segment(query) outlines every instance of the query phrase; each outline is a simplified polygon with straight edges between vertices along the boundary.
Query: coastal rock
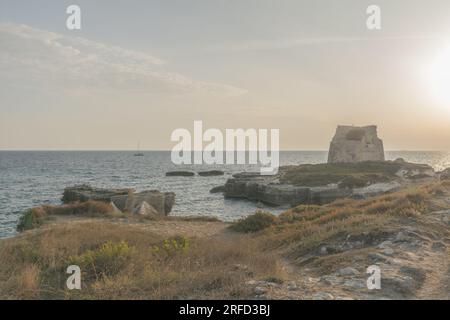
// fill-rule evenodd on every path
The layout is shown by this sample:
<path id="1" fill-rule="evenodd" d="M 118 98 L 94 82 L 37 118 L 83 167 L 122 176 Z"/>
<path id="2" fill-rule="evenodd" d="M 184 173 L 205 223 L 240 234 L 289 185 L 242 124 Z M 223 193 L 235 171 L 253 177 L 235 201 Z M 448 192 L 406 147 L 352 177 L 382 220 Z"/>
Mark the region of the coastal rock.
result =
<path id="1" fill-rule="evenodd" d="M 225 192 L 225 186 L 218 186 L 213 188 L 208 192 L 213 193 L 221 193 Z"/>
<path id="2" fill-rule="evenodd" d="M 113 201 L 119 209 L 123 211 L 127 210 L 132 212 L 134 210 L 131 208 L 135 208 L 144 202 L 146 202 L 154 208 L 159 214 L 168 215 L 170 212 L 175 202 L 175 194 L 171 192 L 167 192 L 163 193 L 154 189 L 149 191 L 145 191 L 138 193 L 133 193 L 132 196 L 128 195 L 124 196 L 116 196 L 112 197 L 111 201 Z"/>
<path id="3" fill-rule="evenodd" d="M 116 209 L 121 212 L 128 211 L 133 212 L 135 208 L 139 206 L 144 202 L 150 205 L 161 215 L 168 215 L 172 209 L 175 202 L 175 194 L 172 192 L 162 192 L 155 190 L 144 191 L 136 194 L 133 189 L 111 189 L 95 188 L 88 185 L 80 185 L 82 186 L 69 187 L 64 190 L 63 199 L 63 203 L 83 202 L 91 200 L 101 201 L 109 203 L 113 203 Z"/>
<path id="4" fill-rule="evenodd" d="M 152 206 L 145 201 L 144 201 L 134 209 L 134 213 L 137 214 L 144 216 L 156 216 L 159 214 L 157 210 Z"/>
<path id="5" fill-rule="evenodd" d="M 347 276 L 358 275 L 359 273 L 359 271 L 354 268 L 350 267 L 346 267 L 337 271 L 336 274 L 340 276 Z"/>
<path id="6" fill-rule="evenodd" d="M 377 127 L 373 125 L 364 127 L 346 126 L 340 126 L 337 127 L 335 135 L 330 144 L 328 159 L 328 163 L 353 163 L 367 161 L 384 161 L 384 149 L 382 140 L 377 137 Z"/>
<path id="7" fill-rule="evenodd" d="M 338 199 L 349 197 L 354 194 L 354 190 L 350 188 L 340 188 L 335 184 L 316 187 L 300 186 L 278 183 L 277 177 L 267 176 L 262 176 L 255 174 L 244 173 L 234 175 L 233 178 L 227 180 L 224 189 L 224 196 L 230 198 L 243 198 L 254 201 L 258 201 L 269 205 L 280 206 L 286 205 L 295 206 L 302 204 L 325 204 L 330 203 Z M 398 188 L 399 184 L 381 184 L 372 188 L 369 187 L 356 189 L 358 197 L 365 197 L 375 195 Z"/>
<path id="8" fill-rule="evenodd" d="M 393 182 L 380 183 L 376 183 L 365 187 L 359 188 L 354 188 L 352 194 L 352 198 L 362 199 L 390 192 L 394 192 L 398 190 L 402 187 L 402 186 L 403 185 L 396 181 L 391 181 Z"/>
<path id="9" fill-rule="evenodd" d="M 208 171 L 202 171 L 198 172 L 198 175 L 201 176 L 205 177 L 210 176 L 219 176 L 224 175 L 224 171 L 218 170 L 210 170 Z"/>
<path id="10" fill-rule="evenodd" d="M 63 193 L 62 202 L 65 204 L 79 201 L 80 202 L 84 202 L 90 200 L 94 200 L 107 202 L 111 202 L 111 198 L 114 196 L 123 195 L 127 195 L 130 191 L 134 191 L 134 189 L 127 188 L 121 189 L 108 189 L 91 187 L 90 185 L 76 185 L 78 186 L 69 187 L 65 188 Z"/>
<path id="11" fill-rule="evenodd" d="M 170 171 L 165 173 L 166 176 L 180 176 L 187 177 L 194 176 L 195 174 L 194 172 L 188 171 Z"/>
<path id="12" fill-rule="evenodd" d="M 396 175 L 404 179 L 414 180 L 419 179 L 429 178 L 433 178 L 436 174 L 434 170 L 431 166 L 425 164 L 421 165 L 422 164 L 416 164 L 413 166 L 410 164 L 404 166 L 399 170 L 397 171 Z"/>
<path id="13" fill-rule="evenodd" d="M 394 192 L 406 187 L 422 178 L 435 179 L 436 177 L 433 168 L 427 165 L 410 163 L 396 160 L 398 161 L 371 161 L 356 163 L 319 164 L 312 165 L 308 164 L 285 166 L 279 168 L 278 174 L 271 176 L 261 175 L 257 172 L 244 172 L 236 174 L 226 181 L 224 189 L 224 196 L 228 198 L 242 198 L 275 206 L 296 206 L 302 204 L 315 204 L 320 205 L 327 204 L 339 199 L 345 198 L 364 199 L 388 193 Z"/>
<path id="14" fill-rule="evenodd" d="M 230 198 L 244 198 L 249 200 L 258 201 L 271 205 L 285 205 L 287 204 L 293 206 L 299 204 L 308 202 L 310 198 L 310 188 L 306 187 L 298 187 L 290 185 L 276 184 L 272 183 L 272 178 L 269 176 L 261 176 L 258 174 L 252 174 L 245 173 L 235 175 L 225 183 L 225 187 L 224 196 Z"/>
<path id="15" fill-rule="evenodd" d="M 448 168 L 444 170 L 440 172 L 439 171 L 440 180 L 450 180 L 450 168 Z"/>
<path id="16" fill-rule="evenodd" d="M 110 204 L 112 208 L 112 213 L 115 214 L 122 214 L 122 211 L 119 209 L 117 207 L 114 203 L 114 202 L 111 201 Z"/>

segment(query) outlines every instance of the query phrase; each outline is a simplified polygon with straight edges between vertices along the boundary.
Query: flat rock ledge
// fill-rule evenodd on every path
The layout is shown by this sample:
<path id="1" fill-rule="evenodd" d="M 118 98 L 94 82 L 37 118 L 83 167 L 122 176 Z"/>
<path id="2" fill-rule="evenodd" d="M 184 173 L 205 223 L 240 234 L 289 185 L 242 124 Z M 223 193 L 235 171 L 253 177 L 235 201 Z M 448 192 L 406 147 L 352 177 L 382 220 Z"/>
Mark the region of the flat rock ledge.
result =
<path id="1" fill-rule="evenodd" d="M 284 182 L 287 173 L 292 172 L 293 166 L 285 167 L 281 167 L 278 174 L 273 176 L 263 176 L 256 172 L 246 172 L 234 174 L 232 178 L 228 179 L 224 187 L 224 198 L 240 198 L 264 203 L 268 205 L 277 206 L 295 206 L 303 204 L 313 204 L 320 205 L 330 203 L 336 200 L 344 198 L 364 199 L 366 198 L 397 191 L 415 182 L 419 179 L 439 179 L 432 168 L 426 165 L 414 164 L 398 161 L 397 162 L 387 161 L 387 165 L 398 164 L 400 167 L 396 172 L 390 173 L 390 180 L 373 182 L 364 186 L 344 187 L 338 183 L 332 183 L 320 186 L 297 185 Z M 298 168 L 312 165 L 299 165 Z"/>
<path id="2" fill-rule="evenodd" d="M 195 172 L 189 171 L 170 171 L 165 173 L 166 176 L 173 176 L 190 177 L 195 176 Z"/>
<path id="3" fill-rule="evenodd" d="M 141 214 L 148 212 L 166 216 L 170 213 L 175 202 L 175 193 L 171 192 L 161 192 L 157 190 L 150 190 L 137 193 L 132 188 L 126 189 L 115 189 L 97 188 L 86 185 L 79 185 L 65 188 L 62 199 L 62 203 L 85 202 L 91 200 L 101 201 L 108 203 L 112 203 L 117 210 L 133 212 Z"/>
<path id="4" fill-rule="evenodd" d="M 295 206 L 301 204 L 324 204 L 329 203 L 337 199 L 352 196 L 352 190 L 348 189 L 338 188 L 338 186 L 310 187 L 304 186 L 297 186 L 278 183 L 276 178 L 265 176 L 261 176 L 257 173 L 241 173 L 235 175 L 227 181 L 224 187 L 224 196 L 227 198 L 241 198 L 253 201 L 257 201 L 274 206 L 286 206 L 284 205 Z"/>

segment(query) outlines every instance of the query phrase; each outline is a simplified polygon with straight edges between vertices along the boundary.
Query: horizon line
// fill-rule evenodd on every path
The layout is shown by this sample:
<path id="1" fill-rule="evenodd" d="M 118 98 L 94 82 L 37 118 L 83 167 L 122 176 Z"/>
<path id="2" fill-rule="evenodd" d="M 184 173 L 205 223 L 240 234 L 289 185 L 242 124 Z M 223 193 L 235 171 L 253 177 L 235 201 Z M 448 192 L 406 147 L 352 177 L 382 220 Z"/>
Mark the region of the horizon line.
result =
<path id="1" fill-rule="evenodd" d="M 141 150 L 131 149 L 0 149 L 0 152 L 41 152 L 45 151 L 50 152 L 170 152 L 173 150 L 167 149 L 145 149 Z M 450 150 L 423 149 L 422 149 L 389 149 L 384 152 L 450 152 Z M 297 152 L 301 151 L 308 152 L 327 152 L 330 150 L 322 149 L 280 149 L 279 152 Z M 220 150 L 223 152 L 227 152 L 231 151 L 238 152 L 256 152 L 261 151 L 259 150 Z M 187 152 L 201 152 L 205 150 L 191 150 Z M 262 151 L 271 151 L 270 149 L 268 150 L 261 150 Z"/>

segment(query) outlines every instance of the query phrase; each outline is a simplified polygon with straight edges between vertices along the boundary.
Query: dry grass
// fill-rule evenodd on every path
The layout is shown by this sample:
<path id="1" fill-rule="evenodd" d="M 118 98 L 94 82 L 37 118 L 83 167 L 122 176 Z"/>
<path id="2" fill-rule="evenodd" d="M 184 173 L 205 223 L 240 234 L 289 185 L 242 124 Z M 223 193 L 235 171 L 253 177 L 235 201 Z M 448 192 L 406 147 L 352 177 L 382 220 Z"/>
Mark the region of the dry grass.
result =
<path id="1" fill-rule="evenodd" d="M 322 244 L 342 242 L 350 235 L 357 237 L 363 234 L 376 234 L 393 232 L 395 226 L 401 226 L 404 220 L 412 221 L 431 211 L 442 209 L 441 204 L 438 199 L 438 194 L 449 195 L 450 185 L 442 183 L 433 183 L 428 185 L 365 200 L 356 200 L 348 199 L 340 200 L 328 205 L 320 206 L 308 206 L 302 205 L 287 211 L 278 217 L 278 222 L 262 232 L 259 236 L 268 249 L 282 248 L 289 257 L 297 258 L 318 249 Z"/>
<path id="2" fill-rule="evenodd" d="M 344 199 L 324 206 L 298 206 L 276 217 L 261 212 L 235 224 L 241 232 L 260 232 L 246 234 L 226 233 L 216 237 L 190 238 L 179 236 L 165 236 L 125 223 L 113 222 L 103 219 L 98 221 L 57 223 L 49 227 L 37 229 L 0 242 L 0 260 L 9 262 L 0 265 L 0 299 L 182 299 L 194 299 L 251 298 L 255 296 L 245 282 L 251 279 L 284 279 L 281 265 L 280 254 L 289 260 L 301 262 L 311 254 L 316 258 L 310 265 L 326 273 L 356 256 L 358 250 L 367 252 L 372 244 L 402 229 L 406 223 L 420 224 L 428 212 L 449 207 L 450 182 L 444 181 L 365 200 Z M 107 207 L 97 207 L 90 205 L 81 210 L 77 205 L 64 207 L 41 207 L 33 212 L 37 217 L 76 214 L 108 215 Z M 333 245 L 345 242 L 349 235 L 354 239 L 364 240 L 366 247 L 346 253 L 321 256 L 316 253 L 324 245 L 332 249 Z M 82 269 L 82 290 L 67 291 L 65 284 L 67 278 L 66 269 L 70 264 L 78 264 Z M 192 223 L 207 223 L 200 221 L 194 222 L 187 218 Z"/>
<path id="3" fill-rule="evenodd" d="M 100 201 L 90 200 L 85 202 L 78 202 L 61 205 L 44 205 L 30 209 L 24 212 L 18 223 L 17 230 L 22 231 L 28 230 L 40 227 L 54 218 L 61 217 L 75 216 L 79 218 L 93 218 L 124 219 L 135 222 L 141 222 L 145 223 L 151 221 L 167 220 L 172 221 L 178 221 L 217 222 L 221 221 L 217 218 L 212 216 L 177 216 L 179 217 L 160 215 L 137 215 L 130 212 L 114 212 L 112 207 L 110 204 Z"/>
<path id="4" fill-rule="evenodd" d="M 215 239 L 174 237 L 165 239 L 158 235 L 132 226 L 98 221 L 81 223 L 64 223 L 26 233 L 21 236 L 0 242 L 0 260 L 9 262 L 0 266 L 0 298 L 55 299 L 166 299 L 189 298 L 247 298 L 251 296 L 245 284 L 246 280 L 257 278 L 281 277 L 278 263 L 272 254 L 262 252 L 255 241 L 245 236 L 235 236 L 232 241 Z M 82 290 L 65 290 L 66 268 L 72 264 L 78 264 L 82 270 Z"/>
<path id="5" fill-rule="evenodd" d="M 85 202 L 79 202 L 58 206 L 51 206 L 49 205 L 41 206 L 48 215 L 73 215 L 96 216 L 104 216 L 110 214 L 113 210 L 111 205 L 107 203 L 99 201 L 90 200 Z"/>
<path id="6" fill-rule="evenodd" d="M 401 164 L 389 161 L 369 161 L 353 164 L 349 163 L 329 164 L 325 163 L 321 164 L 309 164 L 284 167 L 280 178 L 280 182 L 302 186 L 321 186 L 334 183 L 338 184 L 341 188 L 351 187 L 362 187 L 374 183 L 391 181 L 397 178 L 395 174 L 402 166 L 420 166 L 411 164 Z"/>
<path id="7" fill-rule="evenodd" d="M 85 202 L 79 202 L 57 206 L 53 205 L 45 205 L 27 210 L 20 219 L 17 227 L 18 231 L 23 231 L 33 229 L 42 225 L 54 216 L 66 216 L 73 215 L 88 217 L 119 217 L 119 215 L 115 214 L 111 205 L 107 203 L 99 201 L 90 200 Z"/>

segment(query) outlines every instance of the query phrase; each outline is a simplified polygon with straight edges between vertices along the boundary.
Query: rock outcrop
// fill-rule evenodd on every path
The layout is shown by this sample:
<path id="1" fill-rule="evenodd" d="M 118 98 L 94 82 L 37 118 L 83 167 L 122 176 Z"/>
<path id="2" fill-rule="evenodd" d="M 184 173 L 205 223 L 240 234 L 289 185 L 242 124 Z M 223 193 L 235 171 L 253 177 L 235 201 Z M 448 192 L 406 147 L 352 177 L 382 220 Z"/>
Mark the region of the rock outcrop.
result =
<path id="1" fill-rule="evenodd" d="M 199 171 L 198 174 L 200 176 L 206 177 L 209 176 L 220 176 L 224 175 L 224 171 L 218 170 L 211 170 L 207 171 Z"/>
<path id="2" fill-rule="evenodd" d="M 225 186 L 216 186 L 218 187 L 213 187 L 209 192 L 213 194 L 216 193 L 223 193 L 225 190 Z"/>
<path id="3" fill-rule="evenodd" d="M 195 176 L 195 173 L 190 171 L 170 171 L 165 173 L 166 176 L 179 176 L 188 177 Z"/>
<path id="4" fill-rule="evenodd" d="M 134 193 L 131 195 L 125 195 L 127 196 L 120 195 L 112 197 L 111 200 L 120 210 L 125 211 L 133 212 L 144 202 L 150 205 L 160 214 L 168 215 L 173 207 L 175 200 L 175 194 L 171 192 L 167 192 L 163 193 L 159 191 L 155 190 L 145 191 L 138 193 Z"/>
<path id="5" fill-rule="evenodd" d="M 144 201 L 134 209 L 134 213 L 143 216 L 155 216 L 159 215 L 159 213 L 153 206 L 149 204 L 145 201 Z"/>
<path id="6" fill-rule="evenodd" d="M 131 189 L 127 188 L 119 189 L 114 189 L 110 188 L 106 189 L 102 188 L 95 188 L 85 184 L 86 185 L 79 185 L 65 188 L 64 191 L 63 196 L 61 200 L 65 204 L 73 202 L 84 202 L 90 200 L 94 200 L 106 202 L 110 202 L 113 196 L 123 195 L 127 195 Z"/>
<path id="7" fill-rule="evenodd" d="M 377 127 L 373 125 L 370 126 L 361 127 L 349 126 L 338 126 L 335 135 L 331 142 L 328 157 L 328 163 L 353 163 L 367 161 L 382 161 L 385 159 L 384 154 L 384 149 L 382 140 L 377 137 Z"/>
<path id="8" fill-rule="evenodd" d="M 224 187 L 224 197 L 229 198 L 241 198 L 256 201 L 275 206 L 294 206 L 302 204 L 327 204 L 339 199 L 349 197 L 357 199 L 362 199 L 396 191 L 415 182 L 419 179 L 436 179 L 434 171 L 430 166 L 426 165 L 392 161 L 368 162 L 353 164 L 329 164 L 305 165 L 281 167 L 278 174 L 273 176 L 263 176 L 258 173 L 247 172 L 235 174 L 232 178 L 228 179 Z"/>
<path id="9" fill-rule="evenodd" d="M 92 200 L 101 201 L 114 204 L 115 210 L 134 212 L 138 212 L 142 214 L 145 212 L 152 212 L 154 211 L 161 215 L 168 215 L 172 209 L 175 202 L 175 194 L 172 192 L 162 192 L 155 190 L 144 191 L 136 194 L 133 189 L 113 189 L 95 188 L 88 185 L 80 185 L 82 186 L 69 187 L 64 190 L 63 198 L 62 199 L 63 203 L 82 202 Z"/>
<path id="10" fill-rule="evenodd" d="M 244 198 L 249 200 L 262 202 L 268 205 L 279 206 L 295 206 L 301 204 L 324 204 L 329 203 L 337 199 L 347 197 L 353 193 L 351 189 L 340 188 L 336 185 L 317 187 L 299 186 L 277 183 L 276 179 L 273 179 L 269 176 L 261 176 L 257 174 L 241 173 L 234 176 L 226 182 L 225 187 L 224 196 L 228 198 Z"/>
<path id="11" fill-rule="evenodd" d="M 448 168 L 444 170 L 440 172 L 439 171 L 439 176 L 441 180 L 450 180 L 450 168 Z"/>

